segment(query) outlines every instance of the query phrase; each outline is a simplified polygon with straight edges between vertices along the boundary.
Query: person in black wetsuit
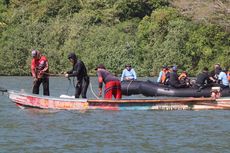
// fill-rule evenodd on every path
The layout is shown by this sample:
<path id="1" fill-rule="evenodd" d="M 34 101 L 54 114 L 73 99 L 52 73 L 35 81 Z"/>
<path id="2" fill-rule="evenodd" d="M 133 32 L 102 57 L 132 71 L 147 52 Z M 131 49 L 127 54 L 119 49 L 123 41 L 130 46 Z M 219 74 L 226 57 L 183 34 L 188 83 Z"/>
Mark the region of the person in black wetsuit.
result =
<path id="1" fill-rule="evenodd" d="M 210 73 L 209 75 L 208 68 L 206 67 L 204 67 L 202 73 L 198 74 L 196 81 L 195 87 L 199 88 L 200 90 L 204 88 L 212 86 L 212 83 L 216 82 L 215 81 L 215 80 L 211 75 Z"/>
<path id="2" fill-rule="evenodd" d="M 186 84 L 184 84 L 180 83 L 178 74 L 177 73 L 177 67 L 175 66 L 172 67 L 172 72 L 170 72 L 169 81 L 169 85 L 175 88 L 183 88 L 187 87 Z"/>
<path id="3" fill-rule="evenodd" d="M 80 94 L 82 97 L 82 98 L 86 98 L 86 95 L 89 83 L 89 77 L 87 73 L 87 70 L 84 63 L 81 60 L 77 59 L 77 57 L 75 53 L 70 53 L 68 56 L 68 58 L 73 65 L 73 69 L 67 72 L 66 71 L 65 77 L 77 77 L 77 82 L 75 88 L 75 98 L 79 98 Z"/>

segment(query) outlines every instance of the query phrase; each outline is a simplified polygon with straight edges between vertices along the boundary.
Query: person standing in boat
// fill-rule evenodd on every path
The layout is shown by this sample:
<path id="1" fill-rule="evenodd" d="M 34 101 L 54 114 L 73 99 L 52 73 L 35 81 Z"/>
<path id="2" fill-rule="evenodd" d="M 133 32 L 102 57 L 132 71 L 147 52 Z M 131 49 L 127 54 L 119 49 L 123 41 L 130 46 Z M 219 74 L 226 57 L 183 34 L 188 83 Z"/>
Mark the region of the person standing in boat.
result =
<path id="1" fill-rule="evenodd" d="M 77 77 L 77 82 L 75 88 L 75 98 L 79 98 L 81 94 L 82 98 L 86 98 L 87 91 L 89 83 L 89 77 L 87 73 L 87 70 L 84 63 L 80 60 L 77 57 L 75 53 L 69 53 L 68 58 L 71 63 L 72 63 L 73 67 L 71 70 L 65 73 L 65 77 L 69 78 L 70 77 Z"/>
<path id="2" fill-rule="evenodd" d="M 175 88 L 184 88 L 188 86 L 185 84 L 180 83 L 178 74 L 177 73 L 177 66 L 173 66 L 172 68 L 172 72 L 170 72 L 169 81 L 169 85 Z"/>
<path id="3" fill-rule="evenodd" d="M 48 71 L 49 67 L 47 58 L 38 51 L 37 50 L 33 50 L 32 53 L 32 58 L 33 56 L 31 63 L 31 71 L 33 79 L 33 86 L 32 93 L 35 94 L 39 94 L 39 88 L 42 82 L 43 86 L 43 95 L 49 96 L 50 95 L 49 88 L 49 80 Z"/>
<path id="4" fill-rule="evenodd" d="M 125 80 L 126 81 L 132 81 L 137 79 L 136 73 L 134 69 L 132 68 L 130 64 L 127 64 L 125 67 L 125 68 L 122 73 L 121 77 L 121 81 Z"/>
<path id="5" fill-rule="evenodd" d="M 216 80 L 210 75 L 212 74 L 209 74 L 208 69 L 207 67 L 204 67 L 202 73 L 198 74 L 196 80 L 195 87 L 198 88 L 199 88 L 199 90 L 203 89 L 207 87 L 211 87 Z"/>
<path id="6" fill-rule="evenodd" d="M 103 81 L 105 85 L 104 94 L 104 98 L 107 99 L 112 99 L 112 97 L 113 95 L 115 99 L 120 99 L 122 98 L 121 87 L 121 83 L 119 79 L 113 75 L 108 71 L 106 69 L 104 65 L 103 64 L 99 64 L 96 68 L 98 78 L 99 86 L 99 97 L 101 97 L 102 93 Z"/>

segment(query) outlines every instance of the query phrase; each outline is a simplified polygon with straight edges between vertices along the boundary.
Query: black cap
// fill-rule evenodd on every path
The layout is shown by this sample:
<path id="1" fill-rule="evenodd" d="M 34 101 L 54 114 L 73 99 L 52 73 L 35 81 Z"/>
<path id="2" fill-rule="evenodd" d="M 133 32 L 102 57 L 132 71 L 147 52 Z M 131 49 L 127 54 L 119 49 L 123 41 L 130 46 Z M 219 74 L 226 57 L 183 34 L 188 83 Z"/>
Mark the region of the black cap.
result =
<path id="1" fill-rule="evenodd" d="M 94 69 L 97 70 L 98 68 L 105 69 L 106 69 L 104 65 L 105 64 L 100 64 Z"/>

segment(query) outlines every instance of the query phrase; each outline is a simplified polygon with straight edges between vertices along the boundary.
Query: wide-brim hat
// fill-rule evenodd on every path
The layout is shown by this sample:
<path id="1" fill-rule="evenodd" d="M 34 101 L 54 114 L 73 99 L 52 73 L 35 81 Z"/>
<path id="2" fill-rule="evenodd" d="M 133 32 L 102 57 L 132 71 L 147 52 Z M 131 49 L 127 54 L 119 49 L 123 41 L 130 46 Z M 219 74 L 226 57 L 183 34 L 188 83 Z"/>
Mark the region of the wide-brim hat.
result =
<path id="1" fill-rule="evenodd" d="M 97 70 L 98 68 L 102 69 L 106 69 L 104 65 L 105 64 L 100 64 L 94 69 Z"/>

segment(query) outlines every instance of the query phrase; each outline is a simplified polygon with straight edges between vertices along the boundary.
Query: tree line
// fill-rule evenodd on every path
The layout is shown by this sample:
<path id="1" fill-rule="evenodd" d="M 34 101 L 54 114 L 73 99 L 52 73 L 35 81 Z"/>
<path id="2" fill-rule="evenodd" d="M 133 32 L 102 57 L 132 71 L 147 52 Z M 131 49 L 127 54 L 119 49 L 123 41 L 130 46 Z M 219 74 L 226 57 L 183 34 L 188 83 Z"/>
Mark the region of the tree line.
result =
<path id="1" fill-rule="evenodd" d="M 30 70 L 31 50 L 36 49 L 40 51 L 48 57 L 51 73 L 58 73 L 70 69 L 71 65 L 67 59 L 68 52 L 75 52 L 80 59 L 84 61 L 90 74 L 95 74 L 95 66 L 102 62 L 112 72 L 119 75 L 127 62 L 135 68 L 138 76 L 148 76 L 157 75 L 163 65 L 178 65 L 180 70 L 186 70 L 191 75 L 195 75 L 206 66 L 211 68 L 215 63 L 219 63 L 223 66 L 229 66 L 230 50 L 230 33 L 220 26 L 212 23 L 198 23 L 186 16 L 182 15 L 178 9 L 173 7 L 169 0 L 147 0 L 143 1 L 137 0 L 48 0 L 33 0 L 29 1 L 21 0 L 6 0 L 0 3 L 0 75 L 30 75 Z"/>

